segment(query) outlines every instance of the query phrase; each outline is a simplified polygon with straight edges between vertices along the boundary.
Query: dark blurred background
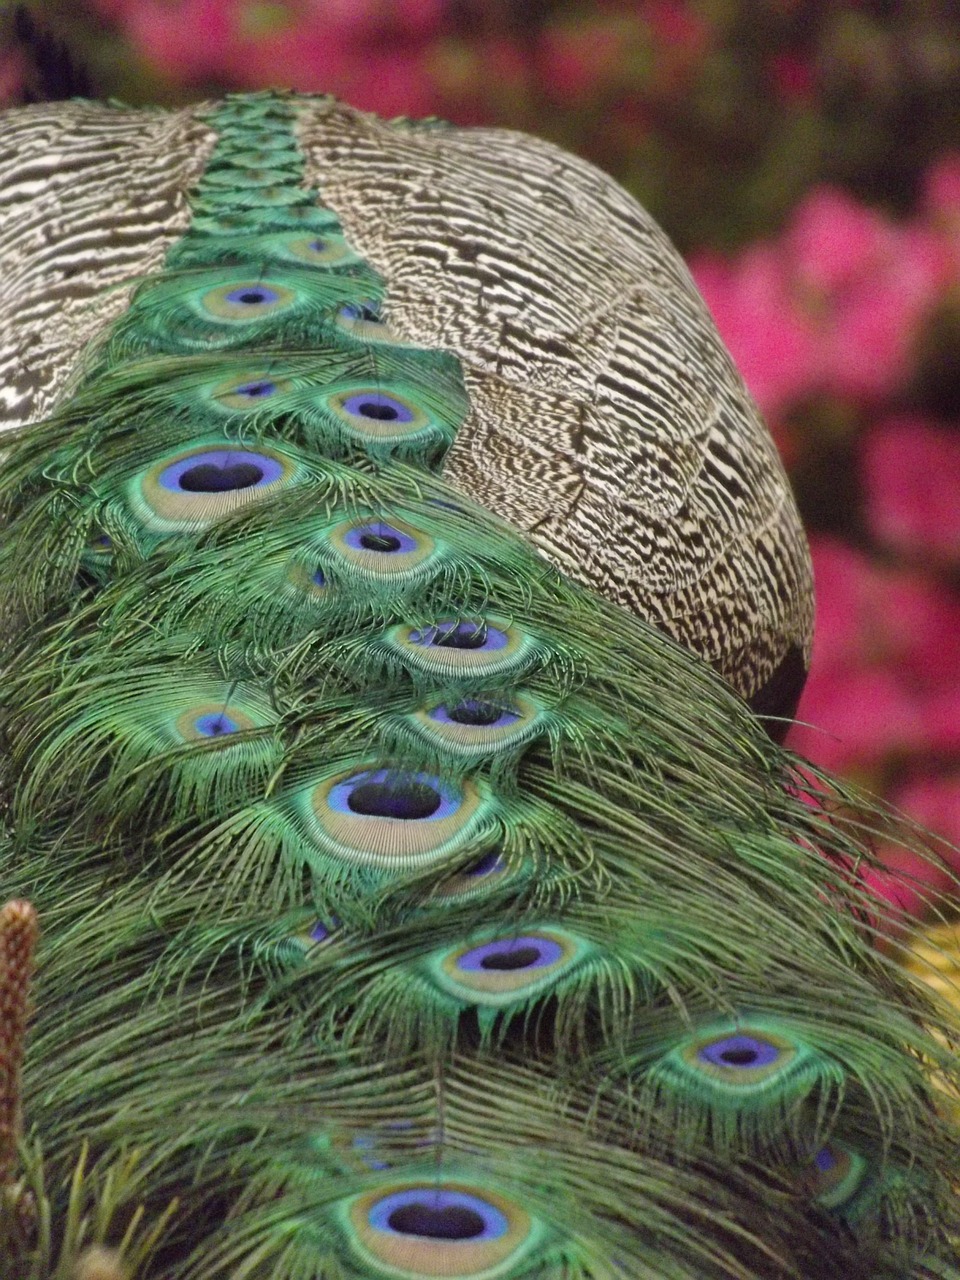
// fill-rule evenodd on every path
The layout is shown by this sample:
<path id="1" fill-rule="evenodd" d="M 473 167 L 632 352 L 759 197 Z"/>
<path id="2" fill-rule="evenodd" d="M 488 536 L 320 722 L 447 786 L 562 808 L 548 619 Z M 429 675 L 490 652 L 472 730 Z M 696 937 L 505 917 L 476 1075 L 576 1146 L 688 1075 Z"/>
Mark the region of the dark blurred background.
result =
<path id="1" fill-rule="evenodd" d="M 0 100 L 8 105 L 79 93 L 129 102 L 176 104 L 233 90 L 278 87 L 335 94 L 360 107 L 389 115 L 438 115 L 460 124 L 497 124 L 539 133 L 587 157 L 617 177 L 653 212 L 682 250 L 772 430 L 791 473 L 814 548 L 819 608 L 815 665 L 800 715 L 816 727 L 794 729 L 790 743 L 825 765 L 854 777 L 960 845 L 960 7 L 947 0 L 896 4 L 879 0 L 649 0 L 41 0 L 0 10 Z"/>

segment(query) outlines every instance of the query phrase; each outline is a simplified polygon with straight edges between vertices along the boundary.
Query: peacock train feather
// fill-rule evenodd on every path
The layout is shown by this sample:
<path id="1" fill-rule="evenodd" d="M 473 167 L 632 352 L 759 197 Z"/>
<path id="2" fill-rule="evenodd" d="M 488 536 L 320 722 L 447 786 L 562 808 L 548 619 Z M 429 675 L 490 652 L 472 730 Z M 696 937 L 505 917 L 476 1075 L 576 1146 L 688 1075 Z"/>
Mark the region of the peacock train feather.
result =
<path id="1" fill-rule="evenodd" d="M 9 113 L 0 136 L 0 298 L 2 767 L 4 898 L 33 903 L 42 928 L 22 1094 L 25 1134 L 16 1171 L 8 1159 L 24 978 L 0 918 L 0 1224 L 3 1277 L 77 1277 L 80 1251 L 145 1280 L 652 1280 L 958 1277 L 960 1155 L 944 1091 L 958 1084 L 950 1018 L 879 940 L 885 925 L 860 876 L 885 816 L 807 771 L 774 742 L 795 707 L 810 650 L 810 571 L 798 517 L 773 447 L 679 259 L 643 210 L 589 165 L 518 134 L 364 116 L 330 99 L 261 94 L 168 113 L 76 102 Z"/>

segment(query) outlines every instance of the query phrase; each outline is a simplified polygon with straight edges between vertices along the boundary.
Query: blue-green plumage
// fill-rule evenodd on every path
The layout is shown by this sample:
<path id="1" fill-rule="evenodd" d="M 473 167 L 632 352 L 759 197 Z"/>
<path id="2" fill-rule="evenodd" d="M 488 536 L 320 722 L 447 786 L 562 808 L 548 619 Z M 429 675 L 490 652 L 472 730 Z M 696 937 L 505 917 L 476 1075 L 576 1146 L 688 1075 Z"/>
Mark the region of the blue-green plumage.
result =
<path id="1" fill-rule="evenodd" d="M 949 1275 L 957 1226 L 952 1128 L 937 1110 L 930 1070 L 957 1077 L 941 1019 L 875 944 L 856 868 L 871 855 L 856 830 L 802 799 L 803 779 L 731 688 L 668 637 L 558 573 L 518 532 L 445 479 L 442 467 L 474 429 L 495 384 L 510 388 L 509 354 L 521 340 L 542 353 L 529 387 L 547 386 L 559 361 L 572 385 L 590 381 L 570 342 L 549 341 L 510 299 L 519 277 L 493 271 L 475 237 L 432 246 L 454 279 L 465 263 L 478 270 L 502 344 L 465 353 L 414 339 L 404 273 L 365 257 L 350 226 L 305 176 L 311 101 L 259 94 L 232 98 L 201 117 L 216 139 L 190 196 L 190 223 L 89 349 L 45 418 L 14 435 L 0 474 L 0 576 L 6 599 L 2 712 L 8 892 L 35 900 L 45 929 L 25 1106 L 51 1172 L 45 1209 L 61 1234 L 71 1211 L 62 1183 L 85 1141 L 102 1171 L 131 1146 L 143 1151 L 143 1178 L 116 1194 L 158 1220 L 174 1195 L 181 1200 L 138 1263 L 143 1280 L 361 1280 L 366 1277 L 579 1280 Z M 43 1242 L 0 1264 L 0 1275 L 45 1276 Z M 101 1212 L 102 1233 L 132 1249 L 138 1224 Z M 414 185 L 398 239 L 411 235 L 427 196 Z M 410 135 L 427 155 L 442 127 Z M 523 430 L 536 443 L 549 423 L 533 416 Z M 610 447 L 583 427 L 586 450 Z"/>

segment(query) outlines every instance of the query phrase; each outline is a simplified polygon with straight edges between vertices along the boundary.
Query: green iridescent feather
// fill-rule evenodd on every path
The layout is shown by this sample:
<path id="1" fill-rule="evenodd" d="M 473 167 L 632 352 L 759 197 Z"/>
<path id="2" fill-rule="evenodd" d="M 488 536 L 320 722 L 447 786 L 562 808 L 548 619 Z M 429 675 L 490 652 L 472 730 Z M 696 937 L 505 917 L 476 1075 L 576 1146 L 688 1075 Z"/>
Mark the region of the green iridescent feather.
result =
<path id="1" fill-rule="evenodd" d="M 5 839 L 6 892 L 35 901 L 45 933 L 24 1100 L 50 1169 L 73 1169 L 83 1140 L 101 1172 L 136 1146 L 144 1204 L 164 1228 L 143 1280 L 416 1278 L 425 1275 L 580 1280 L 949 1275 L 957 1223 L 957 1143 L 936 1105 L 931 1071 L 956 1079 L 947 1022 L 876 943 L 878 909 L 859 879 L 885 815 L 825 782 L 822 795 L 718 675 L 662 633 L 566 580 L 510 527 L 443 480 L 440 463 L 471 411 L 460 363 L 451 352 L 417 347 L 389 329 L 390 284 L 359 256 L 338 219 L 304 183 L 295 98 L 267 95 L 232 98 L 207 117 L 219 140 L 192 198 L 193 223 L 78 371 L 69 392 L 45 420 L 13 435 L 0 474 Z M 65 1195 L 53 1194 L 52 1220 L 67 1213 Z"/>

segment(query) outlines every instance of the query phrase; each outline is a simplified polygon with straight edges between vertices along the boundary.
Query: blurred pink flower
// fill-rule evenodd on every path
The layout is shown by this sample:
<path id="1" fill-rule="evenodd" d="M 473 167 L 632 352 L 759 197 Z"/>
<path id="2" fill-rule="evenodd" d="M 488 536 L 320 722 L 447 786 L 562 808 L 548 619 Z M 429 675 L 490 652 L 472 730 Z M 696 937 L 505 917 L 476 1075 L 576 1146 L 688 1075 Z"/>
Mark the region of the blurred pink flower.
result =
<path id="1" fill-rule="evenodd" d="M 217 74 L 233 47 L 236 39 L 238 23 L 238 0 L 178 0 L 172 4 L 154 0 L 96 0 L 98 9 L 106 16 L 120 20 L 129 38 L 150 62 L 177 82 L 186 82 Z"/>
<path id="2" fill-rule="evenodd" d="M 957 272 L 942 233 L 920 221 L 900 226 L 839 190 L 820 186 L 801 201 L 780 240 L 750 246 L 729 263 L 708 255 L 696 256 L 690 266 L 723 335 L 762 411 L 775 417 L 810 395 L 823 393 L 858 402 L 876 403 L 908 383 L 919 335 Z"/>
<path id="3" fill-rule="evenodd" d="M 154 66 L 180 84 L 213 78 L 238 88 L 257 88 L 273 84 L 302 91 L 328 92 L 349 98 L 353 105 L 389 116 L 428 114 L 436 99 L 428 72 L 428 52 L 444 12 L 443 0 L 276 0 L 272 3 L 253 3 L 247 0 L 95 0 L 101 12 L 120 21 L 134 44 Z"/>
<path id="4" fill-rule="evenodd" d="M 649 0 L 643 7 L 643 17 L 653 45 L 649 87 L 653 94 L 673 101 L 695 79 L 702 70 L 706 54 L 712 38 L 711 26 L 692 6 L 679 0 Z"/>
<path id="5" fill-rule="evenodd" d="M 824 331 L 824 366 L 825 388 L 830 393 L 858 401 L 880 401 L 908 383 L 920 333 L 949 283 L 950 265 L 941 239 L 917 224 L 902 228 L 888 236 L 858 277 L 832 298 L 832 316 Z"/>
<path id="6" fill-rule="evenodd" d="M 842 191 L 824 186 L 812 190 L 796 208 L 784 237 L 784 250 L 792 265 L 795 281 L 825 297 L 849 286 L 865 273 L 890 246 L 893 234 L 892 229 L 876 212 L 859 203 Z"/>
<path id="7" fill-rule="evenodd" d="M 903 416 L 888 419 L 867 433 L 862 446 L 861 462 L 868 523 L 876 539 L 909 556 L 932 557 L 947 564 L 960 564 L 960 430 L 940 428 L 919 417 Z"/>
<path id="8" fill-rule="evenodd" d="M 960 219 L 960 151 L 953 151 L 941 156 L 930 168 L 925 176 L 923 202 L 926 209 L 934 217 L 943 217 L 951 221 Z"/>
<path id="9" fill-rule="evenodd" d="M 654 0 L 644 7 L 644 18 L 656 41 L 660 44 L 682 52 L 692 59 L 699 60 L 711 40 L 711 28 L 707 21 L 689 5 L 679 0 Z"/>
<path id="10" fill-rule="evenodd" d="M 916 579 L 905 573 L 882 569 L 849 545 L 833 540 L 815 539 L 812 543 L 818 610 L 811 674 L 798 711 L 801 722 L 790 733 L 790 745 L 827 769 L 866 776 L 892 761 L 927 752 L 947 752 L 957 749 L 960 731 L 952 713 L 960 701 L 960 600 L 932 580 Z"/>
<path id="11" fill-rule="evenodd" d="M 18 55 L 13 52 L 1 52 L 0 57 L 0 106 L 8 106 L 15 103 L 22 87 L 23 69 Z"/>
<path id="12" fill-rule="evenodd" d="M 918 748 L 921 742 L 921 730 L 916 707 L 894 672 L 880 667 L 848 670 L 812 671 L 797 714 L 802 723 L 790 730 L 789 746 L 828 770 L 863 777 L 894 753 L 905 753 Z"/>
<path id="13" fill-rule="evenodd" d="M 884 866 L 864 868 L 861 875 L 861 882 L 866 889 L 878 897 L 885 906 L 884 918 L 876 922 L 883 932 L 889 931 L 892 922 L 889 917 L 910 917 L 922 919 L 942 904 L 943 896 L 957 891 L 957 885 L 950 872 L 925 859 L 921 855 L 893 847 L 885 847 L 880 853 Z"/>
<path id="14" fill-rule="evenodd" d="M 907 783 L 895 792 L 894 799 L 898 807 L 927 829 L 944 838 L 953 848 L 938 844 L 937 849 L 954 871 L 960 872 L 960 772 L 940 776 L 933 774 L 918 777 Z"/>
<path id="15" fill-rule="evenodd" d="M 775 416 L 804 393 L 815 376 L 819 362 L 818 337 L 811 320 L 798 308 L 785 258 L 775 245 L 761 244 L 750 247 L 733 263 L 714 254 L 701 254 L 690 261 L 690 268 L 719 329 L 754 398 L 764 413 Z"/>

